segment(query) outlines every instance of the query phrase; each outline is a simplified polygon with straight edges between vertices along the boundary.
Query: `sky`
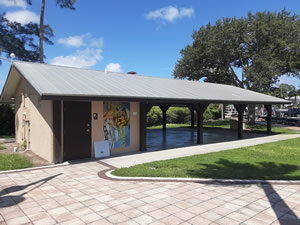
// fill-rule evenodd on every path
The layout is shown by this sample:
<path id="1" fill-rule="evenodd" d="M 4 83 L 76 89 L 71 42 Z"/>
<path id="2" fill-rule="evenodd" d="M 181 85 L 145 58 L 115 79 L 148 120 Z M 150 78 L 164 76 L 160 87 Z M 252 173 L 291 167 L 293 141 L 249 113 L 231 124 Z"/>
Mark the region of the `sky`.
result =
<path id="1" fill-rule="evenodd" d="M 136 0 L 77 0 L 75 6 L 77 10 L 62 9 L 57 6 L 54 0 L 46 0 L 45 19 L 45 24 L 50 24 L 54 31 L 53 46 L 45 44 L 45 63 L 102 70 L 106 69 L 115 72 L 121 72 L 136 71 L 138 74 L 172 78 L 173 69 L 177 61 L 181 56 L 179 51 L 192 42 L 192 32 L 209 23 L 215 23 L 215 21 L 224 17 L 239 17 L 246 16 L 249 11 L 253 13 L 266 10 L 271 11 L 279 11 L 284 9 L 300 15 L 300 0 L 254 0 L 250 1 L 230 0 L 225 1 L 221 0 L 151 0 L 146 1 Z M 32 0 L 32 6 L 26 5 L 26 0 L 0 0 L 0 13 L 6 13 L 5 17 L 10 20 L 19 22 L 23 24 L 30 22 L 38 22 L 41 0 Z M 0 91 L 6 80 L 10 64 L 3 60 L 0 69 Z M 300 79 L 283 77 L 280 82 L 292 84 L 300 89 Z"/>

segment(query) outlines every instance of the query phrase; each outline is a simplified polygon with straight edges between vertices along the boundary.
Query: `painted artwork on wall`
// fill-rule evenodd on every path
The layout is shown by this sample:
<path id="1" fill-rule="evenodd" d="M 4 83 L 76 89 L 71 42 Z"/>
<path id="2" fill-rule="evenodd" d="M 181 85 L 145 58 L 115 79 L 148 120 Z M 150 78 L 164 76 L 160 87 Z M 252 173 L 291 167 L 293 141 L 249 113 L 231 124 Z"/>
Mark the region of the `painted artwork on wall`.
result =
<path id="1" fill-rule="evenodd" d="M 104 102 L 103 112 L 103 116 L 104 122 L 103 124 L 104 138 L 110 142 L 110 148 L 117 148 L 130 146 L 130 103 L 118 102 Z"/>

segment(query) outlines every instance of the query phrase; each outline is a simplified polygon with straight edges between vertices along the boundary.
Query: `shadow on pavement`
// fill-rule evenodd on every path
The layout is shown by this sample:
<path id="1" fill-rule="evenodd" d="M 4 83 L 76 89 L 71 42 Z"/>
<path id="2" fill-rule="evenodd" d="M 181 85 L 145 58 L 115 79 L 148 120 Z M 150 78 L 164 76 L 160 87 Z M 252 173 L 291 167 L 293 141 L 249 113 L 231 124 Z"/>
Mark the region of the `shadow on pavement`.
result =
<path id="1" fill-rule="evenodd" d="M 211 164 L 200 164 L 203 168 L 200 170 L 190 170 L 188 175 L 202 177 L 219 178 L 223 178 L 227 179 L 228 177 L 236 179 L 260 179 L 264 180 L 266 179 L 270 179 L 270 176 L 275 174 L 275 179 L 300 179 L 300 177 L 289 177 L 285 175 L 288 174 L 300 168 L 296 166 L 285 164 L 275 164 L 271 162 L 262 162 L 257 165 L 252 164 L 248 163 L 240 163 L 232 162 L 227 160 L 221 159 L 217 163 Z M 245 180 L 245 182 L 238 181 L 223 181 L 217 179 L 205 184 L 210 184 L 218 186 L 233 186 L 231 185 L 242 186 L 257 185 L 263 189 L 268 200 L 278 220 L 281 225 L 299 225 L 300 221 L 298 217 L 275 190 L 271 184 L 267 182 L 263 182 L 257 181 L 258 182 L 253 182 Z M 222 174 L 222 176 L 216 177 L 216 174 Z M 246 173 L 246 177 L 243 177 L 244 174 Z M 236 176 L 232 177 L 233 173 Z"/>
<path id="2" fill-rule="evenodd" d="M 30 192 L 58 176 L 62 175 L 62 173 L 60 173 L 55 175 L 54 175 L 31 183 L 26 185 L 21 185 L 9 187 L 4 189 L 0 191 L 0 208 L 10 207 L 11 206 L 16 205 L 21 202 L 25 200 L 24 195 Z M 15 192 L 16 192 L 24 190 L 30 187 L 30 186 L 34 186 L 34 187 L 27 191 L 19 195 L 7 195 Z"/>

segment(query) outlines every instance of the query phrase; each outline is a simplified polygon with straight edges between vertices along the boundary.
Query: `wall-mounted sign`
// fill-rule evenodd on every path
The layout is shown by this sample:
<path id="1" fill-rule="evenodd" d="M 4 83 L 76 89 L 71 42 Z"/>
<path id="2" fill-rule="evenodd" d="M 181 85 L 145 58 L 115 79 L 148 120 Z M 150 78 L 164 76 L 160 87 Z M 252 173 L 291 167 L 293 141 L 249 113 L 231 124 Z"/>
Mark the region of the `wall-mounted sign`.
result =
<path id="1" fill-rule="evenodd" d="M 98 119 L 98 113 L 93 113 L 93 119 L 96 120 Z"/>

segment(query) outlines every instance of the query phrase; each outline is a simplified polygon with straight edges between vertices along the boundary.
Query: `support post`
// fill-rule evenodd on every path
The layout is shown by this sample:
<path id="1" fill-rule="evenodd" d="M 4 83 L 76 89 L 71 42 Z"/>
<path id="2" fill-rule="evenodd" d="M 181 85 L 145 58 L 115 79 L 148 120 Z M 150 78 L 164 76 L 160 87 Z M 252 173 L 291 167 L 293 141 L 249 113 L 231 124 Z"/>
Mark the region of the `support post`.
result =
<path id="1" fill-rule="evenodd" d="M 248 106 L 244 104 L 236 104 L 234 105 L 236 109 L 238 112 L 238 139 L 243 139 L 243 117 L 245 109 Z"/>
<path id="2" fill-rule="evenodd" d="M 163 117 L 163 131 L 167 130 L 166 129 L 166 125 L 167 121 L 166 114 L 167 111 L 171 105 L 169 104 L 160 104 L 159 106 L 162 111 Z"/>
<path id="3" fill-rule="evenodd" d="M 203 115 L 209 104 L 196 104 L 195 107 L 197 114 L 197 144 L 203 144 Z"/>
<path id="4" fill-rule="evenodd" d="M 146 103 L 144 102 L 140 102 L 140 151 L 146 151 L 147 149 L 146 140 L 147 142 L 146 135 L 146 127 L 147 129 L 146 122 L 146 114 L 147 116 L 146 109 Z"/>
<path id="5" fill-rule="evenodd" d="M 191 128 L 194 128 L 195 119 L 194 112 L 195 109 L 193 105 L 189 105 L 186 107 L 188 107 L 191 113 Z"/>
<path id="6" fill-rule="evenodd" d="M 266 117 L 267 125 L 267 135 L 271 135 L 271 127 L 272 111 L 272 105 L 264 105 L 265 109 L 266 107 L 267 115 L 267 119 Z"/>
<path id="7" fill-rule="evenodd" d="M 151 104 L 144 102 L 140 102 L 140 151 L 146 151 L 147 149 L 147 114 L 152 107 L 152 104 Z"/>

